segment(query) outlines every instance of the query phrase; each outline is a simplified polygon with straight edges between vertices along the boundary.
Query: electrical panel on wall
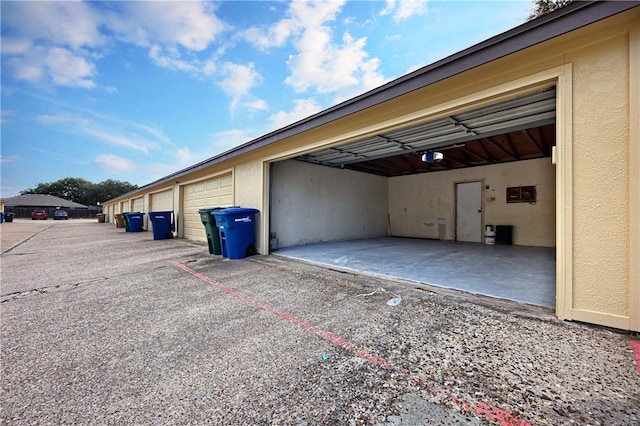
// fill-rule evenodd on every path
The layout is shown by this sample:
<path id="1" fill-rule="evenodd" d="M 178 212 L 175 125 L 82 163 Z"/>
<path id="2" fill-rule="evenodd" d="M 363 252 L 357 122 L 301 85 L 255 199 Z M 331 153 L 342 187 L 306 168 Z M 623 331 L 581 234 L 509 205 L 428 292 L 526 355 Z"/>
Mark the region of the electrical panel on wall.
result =
<path id="1" fill-rule="evenodd" d="M 536 203 L 536 186 L 521 186 L 519 187 L 508 187 L 506 190 L 506 199 L 507 203 Z"/>

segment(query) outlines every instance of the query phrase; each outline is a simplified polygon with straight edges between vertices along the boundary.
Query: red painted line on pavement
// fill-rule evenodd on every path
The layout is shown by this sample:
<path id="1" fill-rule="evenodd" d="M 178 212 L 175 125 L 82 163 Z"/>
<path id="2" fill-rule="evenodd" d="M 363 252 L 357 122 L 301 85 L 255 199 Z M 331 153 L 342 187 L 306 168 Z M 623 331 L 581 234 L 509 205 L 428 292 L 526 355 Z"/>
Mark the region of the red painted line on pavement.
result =
<path id="1" fill-rule="evenodd" d="M 640 341 L 638 341 L 630 339 L 630 341 L 629 342 L 633 352 L 633 356 L 636 362 L 636 368 L 639 374 L 640 372 Z"/>
<path id="2" fill-rule="evenodd" d="M 349 341 L 341 336 L 334 334 L 295 316 L 275 308 L 268 304 L 257 300 L 219 282 L 193 270 L 185 265 L 173 260 L 168 260 L 169 263 L 197 278 L 212 285 L 216 288 L 251 305 L 262 309 L 298 327 L 322 338 L 332 343 L 348 352 L 401 376 L 404 379 L 408 379 L 413 383 L 429 388 L 433 394 L 447 393 L 451 389 L 437 389 L 425 379 L 416 376 L 407 369 L 397 367 L 390 363 L 385 357 L 367 352 L 362 346 Z M 507 412 L 482 401 L 478 401 L 473 408 L 472 403 L 458 400 L 454 394 L 451 394 L 451 403 L 468 412 L 474 412 L 479 415 L 483 415 L 490 419 L 497 421 L 503 426 L 531 426 L 531 424 L 514 416 Z"/>

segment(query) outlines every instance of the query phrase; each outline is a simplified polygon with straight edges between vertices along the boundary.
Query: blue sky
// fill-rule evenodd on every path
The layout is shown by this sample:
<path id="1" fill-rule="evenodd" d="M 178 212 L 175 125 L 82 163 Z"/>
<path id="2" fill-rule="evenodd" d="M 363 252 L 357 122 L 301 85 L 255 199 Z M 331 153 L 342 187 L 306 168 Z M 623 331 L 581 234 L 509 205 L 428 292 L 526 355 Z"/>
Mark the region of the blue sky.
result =
<path id="1" fill-rule="evenodd" d="M 346 100 L 523 23 L 533 7 L 533 1 L 395 1 L 277 1 L 169 2 L 165 1 L 67 2 L 1 1 L 1 197 L 11 197 L 30 187 L 68 177 L 79 177 L 97 183 L 109 178 L 143 185 Z"/>

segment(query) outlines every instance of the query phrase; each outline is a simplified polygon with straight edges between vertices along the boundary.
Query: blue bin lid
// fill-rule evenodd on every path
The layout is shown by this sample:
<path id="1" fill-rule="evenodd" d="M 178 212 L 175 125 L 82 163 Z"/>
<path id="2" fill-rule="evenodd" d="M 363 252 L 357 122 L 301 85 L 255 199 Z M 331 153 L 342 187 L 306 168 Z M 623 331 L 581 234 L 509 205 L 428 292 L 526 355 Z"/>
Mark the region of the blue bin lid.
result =
<path id="1" fill-rule="evenodd" d="M 151 221 L 154 222 L 156 219 L 169 217 L 168 218 L 170 219 L 173 212 L 174 211 L 158 211 L 154 212 L 150 212 L 148 213 Z"/>
<path id="2" fill-rule="evenodd" d="M 238 215 L 255 214 L 259 213 L 259 210 L 251 208 L 241 208 L 233 207 L 231 208 L 227 208 L 220 210 L 216 210 L 211 212 L 212 215 L 217 216 Z"/>

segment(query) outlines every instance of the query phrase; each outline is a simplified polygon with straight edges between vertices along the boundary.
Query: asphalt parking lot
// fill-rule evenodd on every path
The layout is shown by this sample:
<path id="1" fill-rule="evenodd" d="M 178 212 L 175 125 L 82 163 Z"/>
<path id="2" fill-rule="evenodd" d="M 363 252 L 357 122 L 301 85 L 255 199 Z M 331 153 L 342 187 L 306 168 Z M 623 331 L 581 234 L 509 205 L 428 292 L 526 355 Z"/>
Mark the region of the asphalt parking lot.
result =
<path id="1" fill-rule="evenodd" d="M 1 225 L 1 424 L 229 424 L 308 425 L 545 424 L 636 425 L 640 424 L 640 372 L 634 357 L 638 343 L 628 333 L 556 320 L 549 310 L 352 273 L 272 256 L 258 256 L 232 261 L 209 255 L 205 244 L 179 239 L 154 241 L 151 232 L 130 233 L 95 220 L 33 221 L 20 219 Z"/>

